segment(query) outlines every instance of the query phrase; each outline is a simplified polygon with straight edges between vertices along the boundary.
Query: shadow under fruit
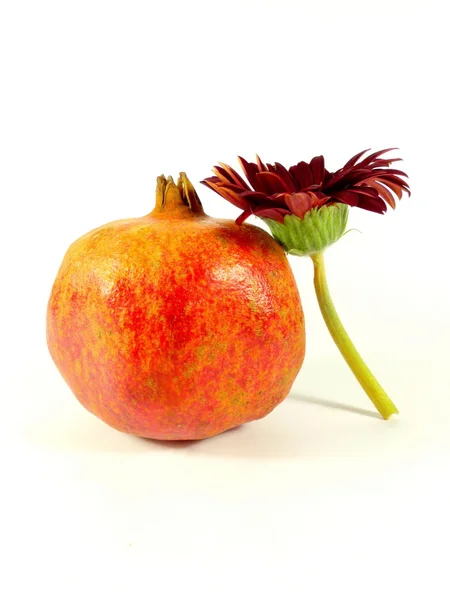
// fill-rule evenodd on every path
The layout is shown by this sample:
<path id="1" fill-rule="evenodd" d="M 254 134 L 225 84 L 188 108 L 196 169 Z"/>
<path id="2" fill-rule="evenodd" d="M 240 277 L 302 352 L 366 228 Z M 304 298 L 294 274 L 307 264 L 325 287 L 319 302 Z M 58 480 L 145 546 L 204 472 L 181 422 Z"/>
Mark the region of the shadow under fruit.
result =
<path id="1" fill-rule="evenodd" d="M 47 319 L 47 341 L 52 358 L 75 395 L 85 408 L 116 429 L 143 437 L 171 440 L 203 439 L 266 415 L 286 397 L 303 362 L 305 346 L 304 321 L 298 290 L 284 251 L 268 233 L 253 225 L 238 226 L 232 221 L 211 218 L 205 214 L 195 190 L 182 173 L 177 184 L 170 178 L 158 177 L 156 207 L 148 216 L 112 222 L 88 233 L 71 245 L 58 272 L 49 300 Z"/>

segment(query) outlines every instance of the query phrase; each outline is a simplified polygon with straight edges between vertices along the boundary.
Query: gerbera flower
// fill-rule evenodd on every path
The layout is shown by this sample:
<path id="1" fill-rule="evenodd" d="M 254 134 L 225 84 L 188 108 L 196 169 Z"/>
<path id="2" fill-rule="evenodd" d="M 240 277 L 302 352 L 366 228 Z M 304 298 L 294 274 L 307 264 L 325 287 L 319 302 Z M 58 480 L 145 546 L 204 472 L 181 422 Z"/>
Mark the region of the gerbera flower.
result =
<path id="1" fill-rule="evenodd" d="M 286 215 L 294 215 L 301 219 L 312 209 L 335 203 L 342 203 L 378 213 L 384 213 L 388 205 L 395 209 L 397 196 L 399 200 L 405 192 L 410 194 L 409 186 L 403 179 L 408 176 L 402 171 L 389 167 L 392 163 L 402 159 L 381 157 L 392 148 L 379 151 L 362 158 L 367 150 L 362 151 L 350 159 L 342 168 L 335 172 L 329 172 L 325 167 L 324 156 L 317 156 L 308 163 L 303 161 L 287 169 L 280 163 L 264 164 L 257 155 L 256 163 L 248 162 L 240 156 L 238 160 L 247 180 L 246 182 L 232 167 L 222 163 L 212 169 L 215 175 L 202 181 L 206 185 L 239 208 L 243 210 L 236 222 L 241 225 L 251 214 L 283 223 Z"/>

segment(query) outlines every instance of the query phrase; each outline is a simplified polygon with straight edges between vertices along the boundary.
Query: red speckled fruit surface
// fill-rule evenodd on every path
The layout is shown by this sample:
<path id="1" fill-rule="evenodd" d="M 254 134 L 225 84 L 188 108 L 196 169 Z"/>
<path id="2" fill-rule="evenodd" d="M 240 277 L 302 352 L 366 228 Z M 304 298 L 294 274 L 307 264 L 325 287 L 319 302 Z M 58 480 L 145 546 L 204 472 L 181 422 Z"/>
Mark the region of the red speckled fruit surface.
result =
<path id="1" fill-rule="evenodd" d="M 109 425 L 121 431 L 156 439 L 202 439 L 266 415 L 286 397 L 303 362 L 305 341 L 303 313 L 295 281 L 283 249 L 266 232 L 251 225 L 238 226 L 232 221 L 214 219 L 205 215 L 192 187 L 160 178 L 156 208 L 149 216 L 113 222 L 90 232 L 71 245 L 58 272 L 48 305 L 47 336 L 49 350 L 60 372 L 82 405 Z"/>

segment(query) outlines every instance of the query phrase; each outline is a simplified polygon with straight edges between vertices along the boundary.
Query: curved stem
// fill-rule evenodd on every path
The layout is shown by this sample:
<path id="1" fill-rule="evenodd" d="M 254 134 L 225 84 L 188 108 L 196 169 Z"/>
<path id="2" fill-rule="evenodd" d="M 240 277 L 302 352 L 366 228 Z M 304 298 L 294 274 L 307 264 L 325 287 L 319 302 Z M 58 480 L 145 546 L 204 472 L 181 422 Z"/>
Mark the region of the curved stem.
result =
<path id="1" fill-rule="evenodd" d="M 322 252 L 311 255 L 314 265 L 314 285 L 321 312 L 332 338 L 358 381 L 384 419 L 398 413 L 398 410 L 365 363 L 348 335 L 337 313 L 331 298 L 326 278 L 324 260 Z"/>

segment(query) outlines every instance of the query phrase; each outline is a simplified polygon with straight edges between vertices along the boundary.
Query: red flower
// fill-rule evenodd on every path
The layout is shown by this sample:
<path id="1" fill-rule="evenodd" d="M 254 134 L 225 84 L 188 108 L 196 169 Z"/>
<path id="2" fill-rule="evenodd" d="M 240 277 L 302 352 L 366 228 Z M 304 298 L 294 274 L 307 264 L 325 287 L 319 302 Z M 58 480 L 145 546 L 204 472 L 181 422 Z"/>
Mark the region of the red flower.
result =
<path id="1" fill-rule="evenodd" d="M 362 158 L 367 149 L 352 157 L 339 171 L 332 173 L 325 168 L 323 156 L 317 156 L 308 163 L 302 161 L 288 169 L 279 163 L 265 165 L 257 155 L 257 163 L 250 163 L 239 156 L 239 161 L 247 180 L 246 182 L 232 167 L 221 163 L 213 168 L 214 176 L 204 179 L 203 183 L 243 211 L 235 222 L 242 224 L 251 214 L 283 223 L 285 215 L 292 214 L 302 219 L 307 212 L 313 208 L 336 202 L 358 207 L 381 214 L 385 212 L 388 205 L 395 209 L 396 197 L 400 199 L 405 191 L 410 195 L 410 188 L 403 178 L 407 177 L 406 173 L 389 166 L 400 158 L 388 159 L 380 157 L 391 149 L 386 149 Z"/>

